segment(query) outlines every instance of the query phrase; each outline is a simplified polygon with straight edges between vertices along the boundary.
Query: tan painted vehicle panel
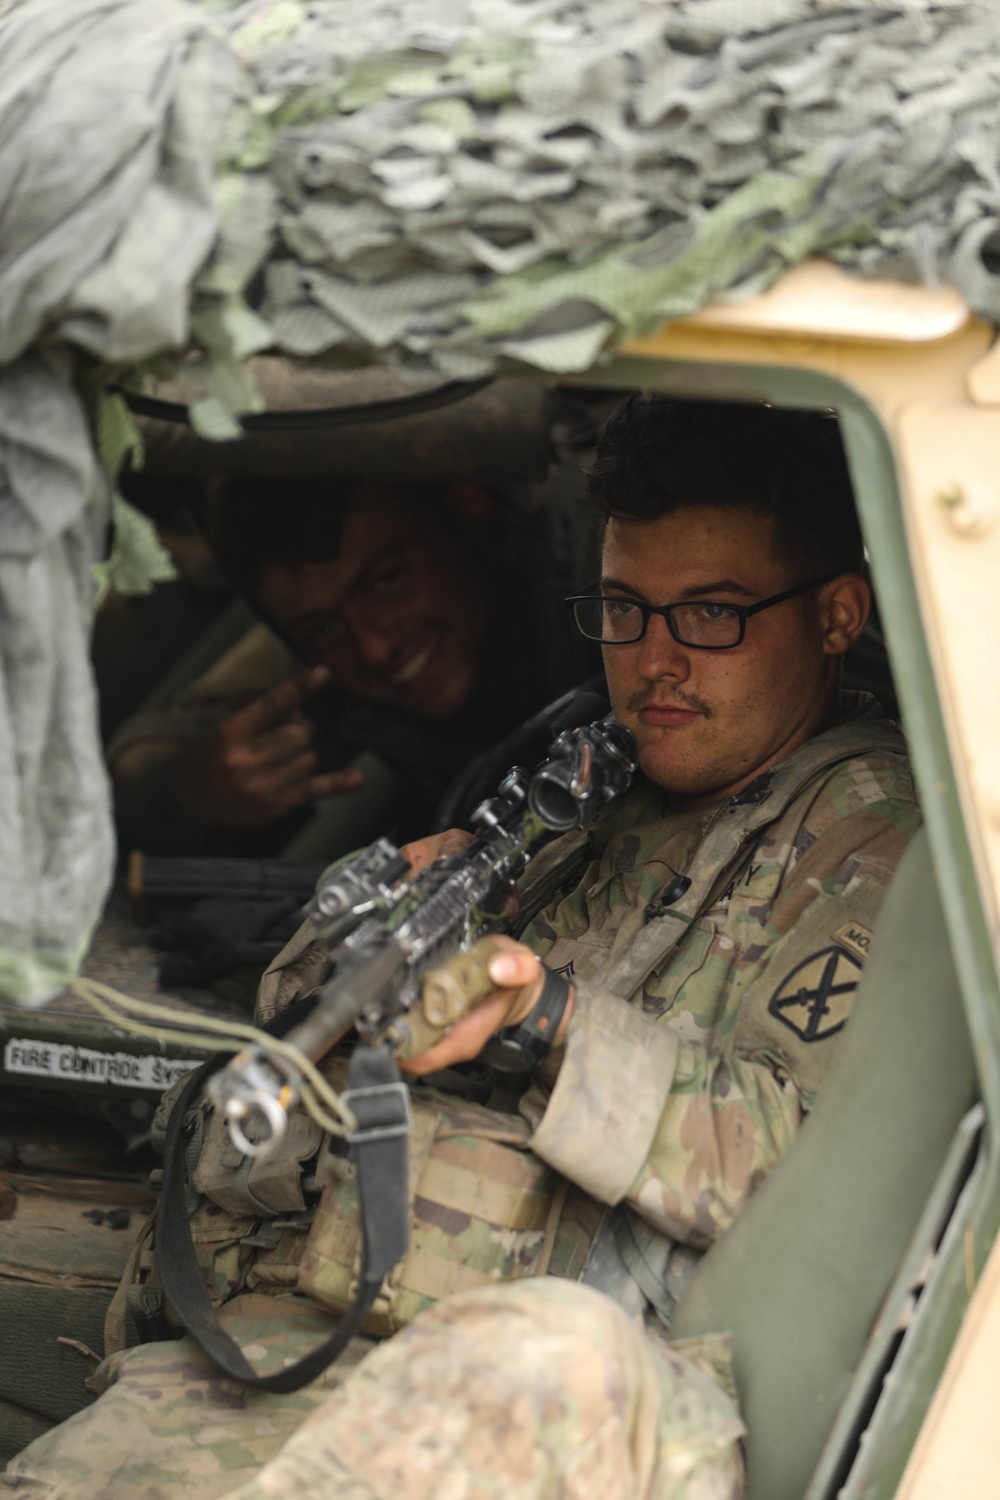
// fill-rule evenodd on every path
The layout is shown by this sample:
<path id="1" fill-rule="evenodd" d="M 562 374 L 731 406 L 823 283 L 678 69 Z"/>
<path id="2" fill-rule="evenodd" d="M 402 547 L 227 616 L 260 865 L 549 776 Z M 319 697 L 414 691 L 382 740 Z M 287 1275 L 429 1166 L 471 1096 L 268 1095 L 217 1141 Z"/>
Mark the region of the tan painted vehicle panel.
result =
<path id="1" fill-rule="evenodd" d="M 948 1500 L 960 1494 L 966 1500 L 986 1500 L 995 1495 L 1000 1468 L 1000 1427 L 996 1419 L 999 1384 L 998 1357 L 1000 1350 L 1000 1247 L 995 1247 L 972 1298 L 963 1326 L 897 1493 L 899 1500 Z"/>

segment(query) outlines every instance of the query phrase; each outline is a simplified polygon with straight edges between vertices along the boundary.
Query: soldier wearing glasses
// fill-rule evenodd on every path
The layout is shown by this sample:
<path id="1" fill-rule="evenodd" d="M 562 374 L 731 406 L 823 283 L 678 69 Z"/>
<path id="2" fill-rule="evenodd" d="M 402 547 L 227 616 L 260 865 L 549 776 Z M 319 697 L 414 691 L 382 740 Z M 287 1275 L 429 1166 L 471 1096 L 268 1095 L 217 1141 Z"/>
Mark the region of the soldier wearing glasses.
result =
<path id="1" fill-rule="evenodd" d="M 884 893 L 919 816 L 902 736 L 870 699 L 839 692 L 840 659 L 862 632 L 870 603 L 863 550 L 835 419 L 756 406 L 719 410 L 639 395 L 627 399 L 606 426 L 589 485 L 605 519 L 600 582 L 571 603 L 581 632 L 601 642 L 613 709 L 637 737 L 641 774 L 632 792 L 587 835 L 571 834 L 537 859 L 520 891 L 522 931 L 489 965 L 497 989 L 408 1070 L 420 1074 L 474 1057 L 499 1028 L 533 1025 L 552 1045 L 518 1107 L 531 1128 L 526 1145 L 567 1182 L 560 1231 L 605 1213 L 581 1272 L 556 1250 L 548 1275 L 449 1295 L 364 1357 L 335 1390 L 329 1378 L 299 1393 L 309 1412 L 221 1400 L 213 1377 L 179 1352 L 171 1375 L 164 1345 L 148 1378 L 136 1363 L 85 1417 L 109 1500 L 140 1476 L 127 1457 L 113 1475 L 97 1430 L 143 1421 L 147 1470 L 155 1452 L 190 1496 L 252 1500 L 292 1492 L 313 1500 L 430 1500 L 450 1496 L 732 1499 L 742 1493 L 741 1425 L 721 1336 L 685 1348 L 669 1342 L 670 1315 L 691 1265 L 726 1228 L 791 1143 L 820 1088 L 850 1010 Z M 14 1466 L 52 1500 L 75 1500 L 83 1445 L 68 1429 L 32 1446 Z M 221 1475 L 190 1435 L 195 1399 L 201 1420 L 224 1425 L 233 1472 Z M 295 994 L 295 970 L 277 960 L 261 988 L 264 1012 Z M 455 830 L 408 848 L 417 866 L 462 842 Z M 556 1006 L 547 983 L 544 1028 L 536 1010 L 546 974 L 541 963 L 565 977 Z M 299 1353 L 287 1312 L 279 1344 L 285 1356 Z M 156 1384 L 155 1412 L 143 1381 Z"/>
<path id="2" fill-rule="evenodd" d="M 599 1402 L 566 1422 L 563 1470 L 578 1462 L 611 1410 L 622 1420 L 616 1469 L 595 1480 L 593 1492 L 726 1497 L 740 1493 L 738 1412 L 724 1397 L 715 1403 L 663 1335 L 686 1275 L 788 1148 L 817 1094 L 854 999 L 882 898 L 919 815 L 903 738 L 869 696 L 839 691 L 841 661 L 863 630 L 871 603 L 863 548 L 837 423 L 833 415 L 675 403 L 657 396 L 632 396 L 611 417 L 599 445 L 589 488 L 605 519 L 600 581 L 571 602 L 581 633 L 601 643 L 612 706 L 637 739 L 642 777 L 630 796 L 586 838 L 567 836 L 563 867 L 536 872 L 536 881 L 561 890 L 490 966 L 499 990 L 414 1066 L 414 1072 L 475 1056 L 496 1029 L 528 1021 L 541 990 L 544 965 L 569 977 L 569 992 L 549 1056 L 520 1106 L 534 1127 L 530 1146 L 580 1190 L 613 1209 L 617 1255 L 583 1276 L 629 1311 L 657 1349 L 657 1376 L 643 1368 L 637 1340 L 625 1355 L 606 1311 L 579 1307 L 579 1341 L 567 1340 L 560 1368 L 568 1393 L 558 1415 L 566 1421 L 581 1384 L 569 1371 L 629 1372 L 644 1399 Z M 509 1317 L 541 1368 L 567 1333 L 569 1289 L 550 1279 L 519 1289 Z M 508 1473 L 497 1443 L 486 1460 L 463 1460 L 462 1477 Z M 692 1353 L 727 1387 L 722 1346 Z M 500 1318 L 479 1319 L 469 1297 L 470 1327 L 491 1329 L 510 1358 L 515 1336 L 499 1341 Z M 460 1318 L 438 1335 L 458 1357 Z M 538 1420 L 532 1441 L 543 1448 L 554 1426 Z M 435 840 L 413 850 L 420 863 L 438 851 Z"/>

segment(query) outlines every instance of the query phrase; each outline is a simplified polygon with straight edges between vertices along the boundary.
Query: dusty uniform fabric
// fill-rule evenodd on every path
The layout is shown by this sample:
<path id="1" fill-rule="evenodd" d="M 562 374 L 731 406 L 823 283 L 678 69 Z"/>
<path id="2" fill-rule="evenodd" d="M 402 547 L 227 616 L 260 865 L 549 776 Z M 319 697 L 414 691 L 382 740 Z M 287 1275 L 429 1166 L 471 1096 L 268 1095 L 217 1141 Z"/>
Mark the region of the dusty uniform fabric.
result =
<path id="1" fill-rule="evenodd" d="M 0 1493 L 36 1500 L 56 1496 L 70 1500 L 215 1500 L 246 1482 L 266 1463 L 369 1348 L 369 1341 L 355 1340 L 334 1367 L 300 1393 L 282 1396 L 254 1394 L 222 1376 L 190 1339 L 142 1345 L 106 1361 L 99 1371 L 100 1400 L 39 1439 L 14 1460 L 0 1479 Z M 263 1372 L 278 1369 L 286 1358 L 297 1357 L 329 1332 L 331 1318 L 309 1303 L 251 1295 L 235 1299 L 222 1313 L 223 1324 Z"/>
<path id="2" fill-rule="evenodd" d="M 788 1148 L 836 1052 L 834 1041 L 848 1016 L 885 888 L 920 818 L 902 740 L 869 702 L 853 704 L 849 720 L 804 746 L 779 767 L 775 783 L 835 741 L 848 753 L 810 782 L 735 860 L 729 876 L 712 890 L 715 867 L 703 868 L 705 853 L 739 809 L 731 802 L 695 812 L 669 813 L 657 788 L 643 784 L 591 835 L 592 858 L 574 891 L 530 925 L 523 938 L 553 967 L 572 973 L 579 988 L 564 1061 L 550 1099 L 535 1088 L 524 1105 L 536 1128 L 530 1144 L 541 1157 L 606 1204 L 628 1201 L 647 1221 L 677 1239 L 703 1249 L 726 1228 L 757 1184 Z M 709 889 L 706 907 L 691 918 L 681 900 L 664 906 L 661 895 L 678 873 Z M 640 932 L 653 967 L 633 989 Z M 656 928 L 662 929 L 662 957 L 657 956 Z"/>
<path id="3" fill-rule="evenodd" d="M 853 702 L 837 726 L 808 744 L 742 797 L 695 814 L 667 811 L 658 792 L 644 784 L 580 847 L 535 872 L 547 883 L 571 882 L 528 928 L 530 940 L 578 978 L 579 991 L 565 1055 L 549 1095 L 541 1079 L 522 1103 L 536 1154 L 575 1184 L 566 1205 L 626 1204 L 649 1250 L 701 1249 L 725 1228 L 756 1184 L 785 1151 L 822 1081 L 850 1007 L 882 894 L 919 816 L 901 738 L 870 705 Z M 168 1403 L 176 1408 L 174 1470 L 151 1500 L 184 1491 L 196 1500 L 231 1493 L 243 1500 L 298 1491 L 310 1500 L 382 1500 L 382 1496 L 547 1498 L 560 1483 L 566 1496 L 726 1500 L 741 1493 L 740 1420 L 727 1378 L 725 1342 L 713 1337 L 694 1349 L 672 1347 L 643 1294 L 622 1303 L 552 1276 L 449 1296 L 368 1355 L 333 1397 L 317 1400 L 287 1443 L 276 1419 L 254 1450 L 264 1467 L 224 1491 L 215 1470 L 203 1490 L 184 1421 L 196 1408 L 214 1423 L 226 1395 L 179 1383 Z M 20 1493 L 55 1500 L 83 1500 L 63 1476 L 86 1448 L 107 1419 L 103 1402 L 24 1452 L 11 1476 L 34 1476 Z M 212 1259 L 212 1213 L 202 1205 L 196 1229 L 219 1296 L 246 1286 L 245 1250 L 217 1208 L 218 1256 Z M 301 935 L 262 987 L 262 1009 L 273 1011 L 318 977 L 315 957 Z M 274 1246 L 272 1291 L 287 1291 L 297 1275 L 285 1241 Z M 143 1361 L 164 1357 L 149 1345 L 120 1367 L 144 1390 Z M 691 883 L 670 905 L 659 898 L 679 873 Z M 265 1290 L 269 1251 L 254 1264 L 254 1284 Z M 190 1343 L 182 1340 L 175 1358 L 190 1360 Z M 52 1458 L 60 1441 L 61 1473 Z"/>
<path id="4" fill-rule="evenodd" d="M 567 1500 L 635 1500 L 684 1495 L 685 1500 L 735 1500 L 741 1489 L 742 1467 L 737 1445 L 743 1429 L 734 1408 L 712 1380 L 678 1353 L 654 1349 L 612 1303 L 589 1290 L 565 1283 L 545 1281 L 451 1297 L 375 1351 L 346 1381 L 340 1399 L 317 1407 L 277 1457 L 231 1499 L 258 1500 L 296 1495 L 354 1500 L 506 1500 L 559 1495 Z"/>
<path id="5" fill-rule="evenodd" d="M 189 1340 L 142 1346 L 116 1359 L 107 1389 L 98 1403 L 29 1446 L 0 1478 L 0 1494 L 33 1500 L 260 1500 L 265 1496 L 329 1500 L 543 1500 L 557 1493 L 569 1500 L 736 1500 L 743 1484 L 739 1442 L 743 1429 L 733 1403 L 699 1363 L 665 1346 L 653 1346 L 608 1298 L 569 1283 L 544 1280 L 451 1297 L 362 1359 L 366 1341 L 356 1339 L 335 1368 L 294 1396 L 261 1396 L 219 1375 Z M 303 1352 L 328 1325 L 319 1311 L 302 1302 L 248 1297 L 227 1308 L 226 1326 L 263 1371 Z"/>

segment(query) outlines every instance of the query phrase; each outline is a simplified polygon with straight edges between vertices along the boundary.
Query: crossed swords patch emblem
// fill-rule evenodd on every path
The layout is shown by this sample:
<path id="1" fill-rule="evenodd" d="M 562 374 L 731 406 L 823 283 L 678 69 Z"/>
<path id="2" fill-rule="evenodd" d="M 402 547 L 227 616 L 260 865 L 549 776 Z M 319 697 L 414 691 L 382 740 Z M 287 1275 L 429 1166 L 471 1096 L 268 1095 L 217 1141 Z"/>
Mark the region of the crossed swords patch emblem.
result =
<path id="1" fill-rule="evenodd" d="M 806 1042 L 819 1041 L 839 1031 L 847 1019 L 862 966 L 858 960 L 839 946 L 832 946 L 809 957 L 788 974 L 771 998 L 768 1007 L 769 1013 L 785 1024 Z"/>

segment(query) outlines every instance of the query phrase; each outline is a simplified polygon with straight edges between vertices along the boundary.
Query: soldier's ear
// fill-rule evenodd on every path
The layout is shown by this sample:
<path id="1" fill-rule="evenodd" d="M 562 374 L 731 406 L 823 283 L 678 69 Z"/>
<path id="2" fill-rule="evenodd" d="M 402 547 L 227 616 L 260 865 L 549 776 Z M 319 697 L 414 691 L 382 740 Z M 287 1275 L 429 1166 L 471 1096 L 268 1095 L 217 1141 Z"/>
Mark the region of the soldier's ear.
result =
<path id="1" fill-rule="evenodd" d="M 833 656 L 842 655 L 856 642 L 863 632 L 871 608 L 871 592 L 867 581 L 856 573 L 845 573 L 834 579 L 820 590 L 819 601 L 824 653 Z"/>

